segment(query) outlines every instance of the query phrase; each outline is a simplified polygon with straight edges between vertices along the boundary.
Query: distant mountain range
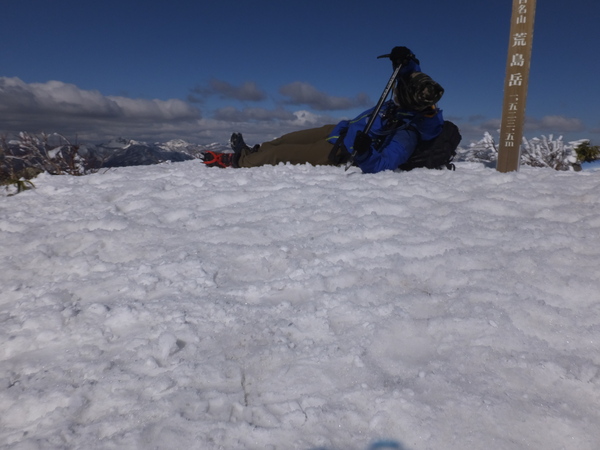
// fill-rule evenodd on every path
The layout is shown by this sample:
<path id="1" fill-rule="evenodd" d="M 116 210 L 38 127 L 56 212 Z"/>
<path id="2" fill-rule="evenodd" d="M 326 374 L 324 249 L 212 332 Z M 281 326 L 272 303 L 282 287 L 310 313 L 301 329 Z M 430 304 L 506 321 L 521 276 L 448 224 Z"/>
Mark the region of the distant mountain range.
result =
<path id="1" fill-rule="evenodd" d="M 100 167 L 118 167 L 155 164 L 167 161 L 178 162 L 197 158 L 202 153 L 207 151 L 226 152 L 230 151 L 226 145 L 218 143 L 203 145 L 194 144 L 178 139 L 162 143 L 148 143 L 120 138 L 109 142 L 96 145 L 86 145 L 80 147 L 79 152 L 82 156 L 89 157 L 100 162 Z"/>

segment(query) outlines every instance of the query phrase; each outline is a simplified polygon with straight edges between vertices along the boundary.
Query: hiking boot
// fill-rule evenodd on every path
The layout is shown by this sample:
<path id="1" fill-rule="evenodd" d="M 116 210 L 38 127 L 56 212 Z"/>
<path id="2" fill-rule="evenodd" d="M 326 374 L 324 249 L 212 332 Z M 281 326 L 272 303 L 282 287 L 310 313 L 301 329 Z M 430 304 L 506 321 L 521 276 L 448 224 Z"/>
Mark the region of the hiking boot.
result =
<path id="1" fill-rule="evenodd" d="M 246 151 L 249 153 L 253 153 L 259 150 L 261 144 L 257 144 L 252 147 L 248 146 L 245 142 L 241 133 L 233 133 L 230 139 L 230 145 L 235 154 L 240 155 L 242 151 Z M 239 160 L 239 155 L 237 159 Z"/>
<path id="2" fill-rule="evenodd" d="M 211 167 L 218 167 L 223 168 L 232 167 L 234 162 L 235 154 L 231 153 L 223 153 L 211 151 L 207 151 L 202 154 L 202 161 L 206 166 Z"/>
<path id="3" fill-rule="evenodd" d="M 244 141 L 243 137 L 241 133 L 233 133 L 231 136 L 230 140 L 230 144 L 231 148 L 234 152 L 235 153 L 241 153 L 241 151 L 245 150 L 249 150 L 250 148 Z"/>

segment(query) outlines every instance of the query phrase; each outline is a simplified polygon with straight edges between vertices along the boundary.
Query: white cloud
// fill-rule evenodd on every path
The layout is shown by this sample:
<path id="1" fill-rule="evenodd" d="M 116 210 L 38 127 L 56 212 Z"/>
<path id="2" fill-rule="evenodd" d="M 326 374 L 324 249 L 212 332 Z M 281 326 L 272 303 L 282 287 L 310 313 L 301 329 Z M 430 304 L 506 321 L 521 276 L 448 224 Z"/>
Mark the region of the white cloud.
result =
<path id="1" fill-rule="evenodd" d="M 181 100 L 175 99 L 170 99 L 165 101 L 156 99 L 149 100 L 145 99 L 133 99 L 122 97 L 111 97 L 106 97 L 118 106 L 122 115 L 129 118 L 142 120 L 155 119 L 174 121 L 186 119 L 198 118 L 199 112 L 188 104 Z"/>
<path id="2" fill-rule="evenodd" d="M 358 107 L 366 107 L 371 106 L 367 94 L 359 94 L 356 98 L 338 97 L 331 96 L 323 92 L 318 90 L 313 86 L 304 82 L 295 82 L 282 86 L 278 92 L 289 98 L 284 102 L 293 105 L 306 105 L 318 111 L 337 110 L 346 110 Z"/>
<path id="3" fill-rule="evenodd" d="M 214 119 L 232 122 L 255 122 L 290 121 L 295 119 L 294 113 L 281 109 L 270 110 L 262 108 L 245 108 L 241 110 L 230 106 L 218 109 L 215 113 Z"/>
<path id="4" fill-rule="evenodd" d="M 324 117 L 305 110 L 297 111 L 293 113 L 296 119 L 292 122 L 296 125 L 303 128 L 314 126 L 315 127 L 323 125 L 327 121 Z M 330 122 L 334 123 L 339 120 L 331 121 Z"/>
<path id="5" fill-rule="evenodd" d="M 210 80 L 208 87 L 198 86 L 191 90 L 188 100 L 192 102 L 201 103 L 206 98 L 212 95 L 218 95 L 221 99 L 226 99 L 243 101 L 258 102 L 266 99 L 267 95 L 255 82 L 249 81 L 244 82 L 239 86 L 235 86 L 225 81 L 214 78 Z"/>
<path id="6" fill-rule="evenodd" d="M 582 131 L 586 128 L 581 119 L 576 118 L 571 118 L 563 116 L 553 115 L 551 116 L 546 116 L 540 119 L 528 119 L 528 124 L 536 128 L 556 133 L 562 133 Z"/>
<path id="7" fill-rule="evenodd" d="M 586 136 L 582 134 L 588 129 L 581 119 L 557 115 L 550 115 L 540 118 L 527 116 L 524 128 L 524 137 L 529 139 L 551 134 L 557 136 L 562 135 L 568 137 L 568 139 L 578 139 Z M 462 145 L 467 145 L 471 142 L 475 142 L 481 139 L 485 132 L 489 132 L 497 140 L 501 124 L 501 118 L 488 118 L 481 116 L 474 116 L 466 119 L 457 117 L 446 116 L 446 119 L 454 121 L 459 127 L 463 138 Z"/>

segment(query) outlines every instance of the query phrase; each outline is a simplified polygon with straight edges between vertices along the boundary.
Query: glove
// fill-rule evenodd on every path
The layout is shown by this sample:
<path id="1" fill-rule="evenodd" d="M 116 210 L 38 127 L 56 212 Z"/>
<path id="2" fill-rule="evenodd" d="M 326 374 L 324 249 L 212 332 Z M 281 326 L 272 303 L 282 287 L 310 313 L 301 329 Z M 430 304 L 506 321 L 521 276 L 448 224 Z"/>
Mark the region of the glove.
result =
<path id="1" fill-rule="evenodd" d="M 409 58 L 414 57 L 412 53 L 407 47 L 401 46 L 397 46 L 392 49 L 390 56 L 390 59 L 396 68 L 399 64 L 405 64 Z"/>
<path id="2" fill-rule="evenodd" d="M 418 63 L 418 61 L 413 53 L 406 47 L 402 46 L 398 46 L 393 48 L 390 54 L 380 56 L 380 58 L 388 57 L 392 62 L 394 69 L 401 65 L 406 65 L 409 61 L 411 59 Z"/>
<path id="3" fill-rule="evenodd" d="M 370 150 L 372 142 L 372 138 L 367 134 L 362 131 L 358 131 L 355 138 L 353 145 L 353 149 L 355 150 L 358 155 L 362 155 L 366 153 Z"/>

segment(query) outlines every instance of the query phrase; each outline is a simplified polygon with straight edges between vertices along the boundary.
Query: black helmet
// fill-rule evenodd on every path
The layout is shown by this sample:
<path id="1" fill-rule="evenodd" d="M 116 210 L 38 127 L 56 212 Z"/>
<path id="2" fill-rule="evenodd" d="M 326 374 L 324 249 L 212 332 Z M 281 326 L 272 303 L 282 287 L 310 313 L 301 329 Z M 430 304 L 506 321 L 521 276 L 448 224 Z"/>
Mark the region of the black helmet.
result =
<path id="1" fill-rule="evenodd" d="M 405 109 L 415 110 L 420 111 L 436 104 L 443 96 L 444 90 L 441 86 L 427 75 L 421 72 L 413 72 L 410 76 L 399 79 L 395 91 L 394 99 L 399 106 Z"/>

